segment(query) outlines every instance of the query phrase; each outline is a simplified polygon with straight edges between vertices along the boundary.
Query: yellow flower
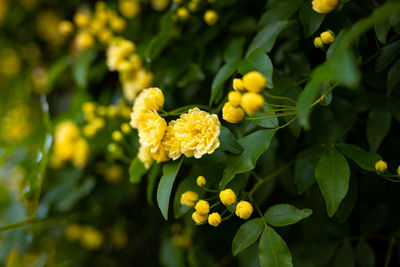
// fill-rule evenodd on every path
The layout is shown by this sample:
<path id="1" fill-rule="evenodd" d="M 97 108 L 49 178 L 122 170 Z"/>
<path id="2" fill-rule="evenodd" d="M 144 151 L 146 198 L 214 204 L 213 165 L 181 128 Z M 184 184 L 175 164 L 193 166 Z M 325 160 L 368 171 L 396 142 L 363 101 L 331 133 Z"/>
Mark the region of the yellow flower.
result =
<path id="1" fill-rule="evenodd" d="M 235 107 L 229 102 L 227 102 L 223 107 L 222 111 L 223 119 L 228 122 L 232 123 L 236 123 L 241 122 L 244 116 L 244 111 L 239 107 Z"/>
<path id="2" fill-rule="evenodd" d="M 110 45 L 108 48 L 106 53 L 107 57 L 107 65 L 109 70 L 112 71 L 119 70 L 121 64 L 127 60 L 132 53 L 134 53 L 135 49 L 135 45 L 132 41 L 126 40 L 122 38 L 114 38 L 114 39 L 110 41 Z"/>
<path id="3" fill-rule="evenodd" d="M 159 11 L 161 11 L 165 9 L 169 4 L 169 0 L 152 0 L 150 1 L 152 6 L 154 10 Z"/>
<path id="4" fill-rule="evenodd" d="M 90 21 L 90 14 L 87 12 L 79 12 L 75 14 L 73 20 L 77 27 L 83 28 L 88 26 Z"/>
<path id="5" fill-rule="evenodd" d="M 204 15 L 204 21 L 210 26 L 212 26 L 216 24 L 218 20 L 218 15 L 216 11 L 212 10 L 207 10 Z"/>
<path id="6" fill-rule="evenodd" d="M 58 24 L 58 31 L 63 35 L 67 35 L 71 34 L 74 28 L 73 24 L 69 21 L 66 20 L 62 21 Z"/>
<path id="7" fill-rule="evenodd" d="M 112 132 L 112 139 L 117 142 L 120 142 L 123 138 L 123 136 L 121 132 L 117 130 L 116 130 Z"/>
<path id="8" fill-rule="evenodd" d="M 73 149 L 74 151 L 72 157 L 72 162 L 75 167 L 80 168 L 84 167 L 88 161 L 90 156 L 90 152 L 89 147 L 85 139 L 81 138 L 79 138 L 73 145 Z"/>
<path id="9" fill-rule="evenodd" d="M 98 34 L 98 38 L 100 42 L 104 44 L 108 44 L 113 37 L 113 34 L 109 29 L 105 28 L 101 30 L 100 30 Z"/>
<path id="10" fill-rule="evenodd" d="M 150 150 L 148 147 L 140 146 L 137 156 L 139 159 L 144 165 L 146 169 L 149 169 L 151 166 L 153 162 L 153 158 L 152 158 Z"/>
<path id="11" fill-rule="evenodd" d="M 314 10 L 315 11 L 319 13 L 328 13 L 335 9 L 338 4 L 339 4 L 339 0 L 313 0 L 312 3 L 312 7 Z"/>
<path id="12" fill-rule="evenodd" d="M 183 205 L 185 205 L 189 207 L 194 207 L 196 202 L 197 201 L 199 196 L 198 195 L 196 192 L 191 191 L 187 191 L 181 195 L 180 202 Z"/>
<path id="13" fill-rule="evenodd" d="M 121 131 L 126 134 L 129 134 L 131 131 L 131 125 L 130 127 L 129 123 L 123 123 L 121 126 Z"/>
<path id="14" fill-rule="evenodd" d="M 196 180 L 196 184 L 201 187 L 202 187 L 206 184 L 206 180 L 204 176 L 198 176 Z"/>
<path id="15" fill-rule="evenodd" d="M 167 152 L 164 147 L 163 144 L 161 144 L 156 152 L 152 153 L 151 154 L 152 158 L 157 161 L 157 163 L 165 162 L 169 160 L 171 160 L 170 159 Z"/>
<path id="16" fill-rule="evenodd" d="M 219 197 L 221 201 L 224 205 L 229 206 L 235 203 L 236 201 L 236 196 L 234 192 L 230 189 L 225 189 L 219 193 Z"/>
<path id="17" fill-rule="evenodd" d="M 236 215 L 242 219 L 248 219 L 251 215 L 253 211 L 253 207 L 252 206 L 249 202 L 245 201 L 241 201 L 237 204 L 235 212 L 236 214 Z"/>
<path id="18" fill-rule="evenodd" d="M 178 140 L 175 136 L 175 127 L 176 121 L 171 121 L 168 126 L 163 140 L 162 143 L 168 153 L 168 156 L 174 160 L 178 159 L 181 155 L 180 140 Z"/>
<path id="19" fill-rule="evenodd" d="M 81 241 L 82 246 L 83 246 L 90 250 L 96 250 L 100 248 L 103 242 L 103 234 L 94 228 L 89 226 L 85 226 L 87 227 L 84 227 L 82 232 Z"/>
<path id="20" fill-rule="evenodd" d="M 332 31 L 328 30 L 329 31 L 322 32 L 320 35 L 320 37 L 323 43 L 325 44 L 329 44 L 333 43 L 335 39 L 335 35 Z"/>
<path id="21" fill-rule="evenodd" d="M 168 136 L 164 144 L 171 158 L 176 159 L 176 145 L 179 141 L 180 152 L 187 157 L 201 158 L 205 154 L 211 154 L 219 147 L 220 143 L 218 138 L 220 133 L 220 123 L 216 114 L 211 115 L 208 113 L 197 108 L 189 109 L 188 113 L 182 114 L 173 124 L 173 130 L 169 133 L 173 132 L 174 136 Z"/>
<path id="22" fill-rule="evenodd" d="M 254 114 L 261 110 L 263 108 L 264 104 L 264 99 L 261 95 L 251 92 L 247 93 L 245 93 L 242 97 L 241 105 L 245 112 L 249 114 Z"/>
<path id="23" fill-rule="evenodd" d="M 79 129 L 72 121 L 64 121 L 57 125 L 55 130 L 54 139 L 54 154 L 53 156 L 57 159 L 58 163 L 62 163 L 72 158 L 74 154 L 75 150 L 75 144 L 80 138 L 81 140 Z"/>
<path id="24" fill-rule="evenodd" d="M 204 200 L 200 200 L 196 203 L 195 207 L 195 211 L 196 210 L 198 214 L 203 215 L 207 215 L 209 212 L 210 207 L 208 202 Z"/>
<path id="25" fill-rule="evenodd" d="M 234 90 L 238 91 L 242 91 L 245 90 L 245 87 L 242 79 L 238 78 L 234 78 L 233 81 L 233 85 L 232 85 Z"/>
<path id="26" fill-rule="evenodd" d="M 79 240 L 82 234 L 82 229 L 78 224 L 74 223 L 74 224 L 69 225 L 66 230 L 65 234 L 66 238 L 70 241 L 75 241 Z"/>
<path id="27" fill-rule="evenodd" d="M 220 214 L 217 212 L 213 212 L 215 213 L 211 213 L 208 217 L 208 223 L 212 226 L 216 227 L 220 224 L 222 220 Z"/>
<path id="28" fill-rule="evenodd" d="M 252 71 L 244 75 L 242 81 L 243 79 L 243 83 L 246 90 L 257 93 L 261 92 L 264 87 L 266 86 L 267 82 L 266 78 L 260 73 L 256 71 Z"/>
<path id="29" fill-rule="evenodd" d="M 231 91 L 228 95 L 228 100 L 231 105 L 235 107 L 238 107 L 240 105 L 241 101 L 242 94 L 240 92 L 236 91 Z"/>
<path id="30" fill-rule="evenodd" d="M 116 32 L 122 32 L 126 27 L 126 22 L 123 18 L 116 15 L 111 17 L 109 23 L 110 21 L 110 27 Z"/>
<path id="31" fill-rule="evenodd" d="M 314 46 L 317 48 L 323 48 L 324 44 L 321 38 L 322 37 L 316 37 L 314 40 Z"/>
<path id="32" fill-rule="evenodd" d="M 176 14 L 177 18 L 182 21 L 184 21 L 189 17 L 189 13 L 187 9 L 185 7 L 181 7 L 177 9 Z"/>
<path id="33" fill-rule="evenodd" d="M 153 110 L 159 110 L 164 104 L 164 96 L 162 92 L 159 88 L 153 87 L 151 88 L 149 88 L 142 91 L 141 94 L 143 98 L 144 103 L 148 109 Z"/>
<path id="34" fill-rule="evenodd" d="M 96 104 L 95 102 L 85 102 L 82 106 L 82 110 L 84 114 L 86 120 L 91 120 L 95 118 Z"/>
<path id="35" fill-rule="evenodd" d="M 124 96 L 127 100 L 132 101 L 134 100 L 138 92 L 150 86 L 153 80 L 154 75 L 150 72 L 148 72 L 143 69 L 137 71 L 134 71 L 132 74 L 120 73 L 121 83 L 122 81 L 123 92 Z"/>
<path id="36" fill-rule="evenodd" d="M 195 225 L 200 225 L 206 223 L 208 218 L 208 214 L 204 215 L 199 214 L 197 211 L 193 213 L 192 212 L 192 217 L 193 221 L 197 224 Z"/>
<path id="37" fill-rule="evenodd" d="M 144 113 L 144 115 L 140 118 L 142 118 L 139 123 L 138 132 L 139 138 L 139 142 L 142 146 L 150 148 L 151 153 L 155 153 L 158 149 L 161 144 L 164 135 L 167 128 L 167 124 L 165 120 L 157 114 L 157 112 L 149 111 Z"/>
<path id="38" fill-rule="evenodd" d="M 122 15 L 126 18 L 132 18 L 136 16 L 139 13 L 140 9 L 140 5 L 138 0 L 121 0 L 119 4 L 119 9 Z"/>
<path id="39" fill-rule="evenodd" d="M 89 32 L 84 31 L 79 33 L 78 33 L 75 40 L 77 45 L 79 49 L 85 50 L 93 46 L 95 41 L 93 37 Z"/>
<path id="40" fill-rule="evenodd" d="M 375 168 L 379 173 L 384 173 L 387 169 L 387 163 L 384 161 L 382 160 L 379 160 L 377 163 L 376 161 Z"/>

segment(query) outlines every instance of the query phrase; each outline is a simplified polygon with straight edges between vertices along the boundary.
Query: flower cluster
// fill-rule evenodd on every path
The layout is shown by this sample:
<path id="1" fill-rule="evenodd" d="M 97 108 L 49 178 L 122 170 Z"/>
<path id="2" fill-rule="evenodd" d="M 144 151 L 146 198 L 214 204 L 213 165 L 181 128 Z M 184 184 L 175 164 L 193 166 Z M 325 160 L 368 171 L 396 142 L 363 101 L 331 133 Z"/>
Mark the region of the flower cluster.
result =
<path id="1" fill-rule="evenodd" d="M 266 86 L 267 82 L 266 78 L 259 72 L 254 71 L 248 73 L 244 75 L 242 79 L 236 78 L 233 81 L 233 85 L 234 91 L 231 91 L 228 95 L 228 102 L 226 102 L 222 109 L 223 119 L 231 123 L 237 123 L 243 120 L 244 115 L 244 111 L 248 114 L 254 114 L 261 110 L 265 102 L 263 96 L 261 95 L 262 89 Z"/>
<path id="2" fill-rule="evenodd" d="M 55 130 L 54 141 L 54 151 L 52 156 L 51 161 L 53 167 L 60 167 L 65 164 L 69 160 L 71 160 L 74 166 L 80 168 L 84 167 L 89 159 L 90 154 L 89 147 L 85 139 L 81 135 L 78 126 L 72 121 L 67 120 L 62 122 L 58 124 Z"/>
<path id="3" fill-rule="evenodd" d="M 176 11 L 174 15 L 174 19 L 180 21 L 185 21 L 189 18 L 190 14 L 191 13 L 195 13 L 199 11 L 201 4 L 201 0 L 191 0 L 189 1 L 175 0 L 173 1 L 180 6 L 176 10 Z M 207 25 L 211 26 L 215 25 L 218 21 L 219 17 L 218 18 L 218 14 L 215 10 L 211 9 L 207 9 L 204 13 L 203 17 L 204 21 Z M 208 2 L 212 2 L 214 1 L 210 1 Z"/>
<path id="4" fill-rule="evenodd" d="M 109 9 L 105 3 L 101 1 L 97 1 L 95 6 L 95 10 L 93 14 L 87 7 L 78 10 L 73 19 L 74 24 L 67 20 L 59 22 L 58 27 L 59 32 L 66 36 L 71 34 L 76 26 L 77 30 L 77 33 L 75 37 L 75 45 L 80 50 L 85 50 L 91 48 L 95 43 L 95 37 L 103 44 L 108 44 L 113 37 L 115 33 L 120 33 L 126 29 L 126 23 L 125 19 L 118 15 L 116 11 Z M 129 13 L 127 10 L 126 3 L 121 6 L 125 8 L 123 13 Z M 131 14 L 133 13 L 130 9 Z"/>
<path id="5" fill-rule="evenodd" d="M 315 38 L 314 41 L 314 46 L 317 48 L 323 48 L 325 43 L 327 45 L 328 45 L 334 42 L 335 38 L 335 34 L 330 30 L 328 30 L 326 31 L 321 33 L 320 36 Z"/>
<path id="6" fill-rule="evenodd" d="M 235 193 L 230 189 L 225 189 L 219 193 L 220 202 L 215 203 L 211 208 L 208 201 L 199 199 L 199 197 L 197 193 L 193 191 L 187 191 L 182 194 L 180 200 L 181 204 L 190 207 L 194 207 L 195 211 L 192 214 L 192 218 L 194 222 L 198 225 L 204 224 L 207 222 L 212 226 L 216 227 L 222 222 L 222 218 L 219 212 L 215 212 L 210 213 L 211 209 L 221 203 L 226 207 L 226 208 L 222 215 L 226 212 L 232 211 L 232 207 L 235 213 L 239 218 L 246 219 L 250 218 L 253 211 L 253 207 L 249 202 L 242 200 L 237 203 L 237 198 Z M 205 188 L 206 180 L 203 176 L 199 176 L 196 181 L 197 185 L 207 191 L 216 192 L 212 190 Z"/>
<path id="7" fill-rule="evenodd" d="M 142 61 L 138 54 L 135 53 L 135 44 L 128 40 L 121 38 L 115 38 L 111 41 L 107 51 L 107 65 L 110 71 L 118 71 L 121 83 L 122 83 L 123 91 L 125 98 L 130 101 L 133 101 L 140 90 L 149 87 L 153 80 L 153 74 L 147 71 L 143 68 Z"/>
<path id="8" fill-rule="evenodd" d="M 167 161 L 170 159 L 176 160 L 183 154 L 187 157 L 201 158 L 205 154 L 211 154 L 215 149 L 219 147 L 220 122 L 215 114 L 211 115 L 204 111 L 199 110 L 198 108 L 190 109 L 187 113 L 183 114 L 176 120 L 167 123 L 158 113 L 159 109 L 164 105 L 164 96 L 162 92 L 159 88 L 149 88 L 142 91 L 135 101 L 131 118 L 131 127 L 138 129 L 140 147 L 138 156 L 148 169 L 153 161 L 162 162 Z"/>

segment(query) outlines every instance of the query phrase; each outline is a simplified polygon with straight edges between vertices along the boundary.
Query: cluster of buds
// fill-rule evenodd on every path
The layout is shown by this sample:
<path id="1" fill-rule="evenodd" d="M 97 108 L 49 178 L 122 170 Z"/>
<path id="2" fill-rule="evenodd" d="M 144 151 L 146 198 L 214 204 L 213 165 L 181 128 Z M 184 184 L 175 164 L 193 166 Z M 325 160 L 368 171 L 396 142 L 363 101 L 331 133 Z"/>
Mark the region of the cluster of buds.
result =
<path id="1" fill-rule="evenodd" d="M 206 223 L 207 221 L 209 225 L 216 227 L 222 222 L 222 217 L 218 212 L 214 212 L 210 213 L 211 207 L 218 205 L 219 201 L 210 207 L 210 205 L 208 201 L 200 199 L 197 193 L 193 191 L 187 191 L 181 195 L 181 199 L 180 200 L 181 204 L 190 207 L 194 207 L 195 211 L 192 214 L 192 219 L 197 225 L 201 225 Z M 238 202 L 235 194 L 232 189 L 226 189 L 218 193 L 219 199 L 222 204 L 226 207 L 226 211 L 234 210 L 237 216 L 242 219 L 248 219 L 251 215 L 253 211 L 253 206 L 247 201 L 242 200 Z M 213 192 L 215 191 L 205 188 L 206 180 L 203 176 L 199 176 L 196 181 L 197 185 L 207 191 Z"/>
<path id="2" fill-rule="evenodd" d="M 314 45 L 315 47 L 320 49 L 324 48 L 324 45 L 329 45 L 334 42 L 335 38 L 335 34 L 330 30 L 329 30 L 322 32 L 319 36 L 314 39 Z"/>
<path id="3" fill-rule="evenodd" d="M 174 19 L 178 21 L 185 21 L 190 17 L 190 13 L 195 13 L 199 11 L 201 4 L 201 0 L 190 0 L 189 2 L 185 3 L 181 0 L 174 0 L 175 3 L 179 6 L 176 10 L 175 14 L 174 15 Z M 219 18 L 218 14 L 215 10 L 211 9 L 209 9 L 204 12 L 203 18 L 206 24 L 210 26 L 214 25 L 218 22 Z M 214 1 L 210 1 L 208 2 L 212 2 Z"/>
<path id="4" fill-rule="evenodd" d="M 256 71 L 252 71 L 244 75 L 242 79 L 238 78 L 233 79 L 233 87 L 234 91 L 231 91 L 228 95 L 228 102 L 226 102 L 222 110 L 223 119 L 228 122 L 233 123 L 237 123 L 243 120 L 244 112 L 248 114 L 255 114 L 263 108 L 265 101 L 261 93 L 263 89 L 267 84 L 267 79 L 260 73 Z"/>

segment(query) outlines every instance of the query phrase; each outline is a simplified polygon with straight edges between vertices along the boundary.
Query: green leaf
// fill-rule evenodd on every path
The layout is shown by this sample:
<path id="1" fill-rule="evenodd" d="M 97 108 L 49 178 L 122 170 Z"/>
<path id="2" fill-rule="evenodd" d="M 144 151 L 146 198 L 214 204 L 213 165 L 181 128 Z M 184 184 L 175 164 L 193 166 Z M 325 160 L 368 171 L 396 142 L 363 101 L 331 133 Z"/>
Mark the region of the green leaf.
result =
<path id="1" fill-rule="evenodd" d="M 387 94 L 388 98 L 389 98 L 392 92 L 397 86 L 397 89 L 400 83 L 400 59 L 396 61 L 390 69 L 387 76 Z"/>
<path id="2" fill-rule="evenodd" d="M 349 144 L 339 143 L 341 144 L 336 144 L 336 146 L 339 150 L 341 152 L 348 158 L 355 162 L 358 166 L 365 170 L 373 172 L 375 172 L 375 163 L 380 160 L 381 160 L 381 156 L 373 152 L 368 152 L 355 145 Z"/>
<path id="3" fill-rule="evenodd" d="M 147 170 L 144 165 L 140 160 L 140 159 L 136 157 L 132 161 L 129 168 L 130 180 L 131 183 L 138 183 L 141 181 L 143 174 L 144 176 L 147 172 Z"/>
<path id="4" fill-rule="evenodd" d="M 306 218 L 311 215 L 313 211 L 307 208 L 303 209 L 299 209 L 289 204 L 278 204 L 269 208 L 266 212 L 264 216 L 268 224 L 275 226 L 284 226 L 294 224 L 301 220 Z"/>
<path id="5" fill-rule="evenodd" d="M 288 27 L 294 21 L 290 21 L 285 20 L 281 21 L 276 21 L 265 26 L 254 38 L 248 49 L 247 54 L 246 52 L 246 57 L 251 54 L 254 50 L 258 48 L 262 48 L 264 52 L 268 53 L 269 52 L 271 51 L 278 36 L 281 32 L 282 31 Z"/>
<path id="6" fill-rule="evenodd" d="M 289 19 L 299 8 L 300 6 L 301 0 L 281 0 L 279 1 L 275 1 L 272 5 L 267 8 L 267 10 L 262 16 L 259 22 L 259 27 L 263 27 L 267 25 L 276 21 Z"/>
<path id="7" fill-rule="evenodd" d="M 386 47 L 385 47 L 380 55 L 377 60 L 375 67 L 375 71 L 378 72 L 382 71 L 384 69 L 391 63 L 395 60 L 400 53 L 400 40 L 399 40 L 390 44 Z"/>
<path id="8" fill-rule="evenodd" d="M 266 226 L 262 234 L 259 245 L 259 260 L 261 267 L 289 267 L 293 266 L 292 261 L 292 257 L 290 252 L 285 242 L 275 231 L 272 227 Z"/>
<path id="9" fill-rule="evenodd" d="M 179 80 L 176 84 L 177 87 L 182 88 L 186 87 L 188 84 L 201 81 L 205 79 L 205 75 L 198 64 L 190 64 L 185 70 L 184 74 Z"/>
<path id="10" fill-rule="evenodd" d="M 315 169 L 315 177 L 318 183 L 326 202 L 328 215 L 329 217 L 333 216 L 346 194 L 348 190 L 349 185 L 350 172 L 348 164 L 344 156 L 334 148 L 329 149 L 325 150 L 317 165 Z"/>
<path id="11" fill-rule="evenodd" d="M 340 246 L 336 253 L 332 266 L 335 267 L 353 267 L 355 266 L 354 255 L 353 250 L 351 246 L 348 242 L 344 242 L 342 246 Z"/>
<path id="12" fill-rule="evenodd" d="M 261 73 L 266 77 L 267 81 L 267 87 L 269 88 L 273 88 L 272 75 L 273 77 L 273 66 L 271 61 L 267 54 L 261 48 L 257 48 L 252 52 L 243 60 L 239 63 L 238 68 L 238 72 L 244 75 L 245 74 L 252 71 L 257 71 Z"/>
<path id="13" fill-rule="evenodd" d="M 388 18 L 387 20 L 377 23 L 374 26 L 375 33 L 380 43 L 384 44 L 386 43 L 387 32 L 388 33 L 390 29 L 390 24 Z"/>
<path id="14" fill-rule="evenodd" d="M 220 148 L 222 151 L 226 151 L 237 154 L 243 152 L 243 149 L 229 129 L 223 126 L 222 125 L 219 139 L 221 144 Z"/>
<path id="15" fill-rule="evenodd" d="M 48 88 L 51 88 L 58 79 L 61 74 L 69 67 L 72 61 L 72 58 L 68 55 L 67 55 L 58 60 L 53 64 L 50 66 L 47 77 L 47 84 Z"/>
<path id="16" fill-rule="evenodd" d="M 314 184 L 315 180 L 314 173 L 315 167 L 318 161 L 319 157 L 321 153 L 321 149 L 318 147 L 313 147 L 308 149 L 301 153 L 299 155 L 296 160 L 295 165 L 295 178 L 294 176 L 296 187 L 297 185 L 297 190 L 299 194 L 303 194 L 310 186 Z"/>
<path id="17" fill-rule="evenodd" d="M 227 48 L 224 52 L 223 57 L 226 63 L 231 62 L 235 62 L 242 58 L 243 50 L 243 46 L 245 42 L 245 38 L 244 37 L 240 37 L 231 41 Z"/>
<path id="18" fill-rule="evenodd" d="M 147 181 L 146 194 L 147 201 L 150 206 L 153 206 L 153 195 L 156 181 L 161 165 L 156 163 L 153 163 L 152 166 L 149 171 L 147 178 L 148 182 Z"/>
<path id="19" fill-rule="evenodd" d="M 317 97 L 318 93 L 323 82 L 315 79 L 313 79 L 309 82 L 308 82 L 306 86 L 302 92 L 297 102 L 297 110 L 300 124 L 304 126 L 305 128 L 309 128 L 309 118 L 311 111 L 311 106 Z"/>
<path id="20" fill-rule="evenodd" d="M 364 239 L 360 239 L 358 243 L 357 244 L 355 251 L 356 257 L 356 263 L 360 266 L 367 267 L 371 267 L 376 266 L 375 263 L 376 261 L 374 252 L 371 247 Z"/>
<path id="21" fill-rule="evenodd" d="M 179 160 L 166 163 L 165 163 L 162 169 L 163 173 L 158 186 L 157 195 L 157 199 L 158 205 L 163 215 L 166 220 L 168 219 L 168 214 L 170 197 L 173 185 L 177 174 L 181 165 L 183 158 L 183 157 Z"/>
<path id="22" fill-rule="evenodd" d="M 263 230 L 264 225 L 263 220 L 262 218 L 257 218 L 248 221 L 241 225 L 234 237 L 232 244 L 232 252 L 233 256 L 235 256 L 255 242 L 259 237 L 261 234 Z"/>
<path id="23" fill-rule="evenodd" d="M 275 112 L 267 112 L 265 111 L 274 109 L 270 106 L 266 105 L 264 105 L 264 111 L 251 115 L 249 115 L 249 118 L 265 118 L 263 119 L 259 119 L 253 120 L 251 121 L 258 125 L 265 128 L 275 128 L 279 126 L 279 122 L 277 118 L 278 117 L 273 117 L 275 114 Z"/>
<path id="24" fill-rule="evenodd" d="M 231 156 L 228 161 L 228 163 L 223 173 L 223 177 L 218 187 L 222 190 L 233 179 L 236 174 L 243 173 L 254 169 L 257 160 L 261 154 L 267 150 L 273 137 L 275 133 L 275 130 L 269 129 L 267 130 L 261 130 L 253 133 L 239 140 L 239 143 L 244 149 L 243 153 L 237 156 Z"/>
<path id="25" fill-rule="evenodd" d="M 326 15 L 327 14 L 322 14 L 315 12 L 312 8 L 312 2 L 307 0 L 303 0 L 301 4 L 299 15 L 299 16 L 304 28 L 304 33 L 306 38 L 307 38 L 314 34 L 318 29 L 322 23 Z"/>
<path id="26" fill-rule="evenodd" d="M 367 137 L 371 152 L 372 151 L 377 151 L 381 143 L 389 132 L 391 123 L 391 114 L 388 106 L 384 104 L 380 104 L 373 107 L 369 113 L 367 121 Z"/>
<path id="27" fill-rule="evenodd" d="M 83 52 L 83 54 L 79 56 L 78 60 L 76 62 L 73 67 L 73 77 L 76 84 L 80 89 L 86 89 L 88 85 L 88 75 L 91 65 L 94 61 L 96 58 L 97 54 L 96 52 L 92 50 L 88 50 L 88 51 Z"/>
<path id="28" fill-rule="evenodd" d="M 211 90 L 211 94 L 209 104 L 211 105 L 217 98 L 222 93 L 221 90 L 223 89 L 223 85 L 226 80 L 235 73 L 236 67 L 237 62 L 230 62 L 225 64 L 222 68 L 220 68 L 215 77 L 212 83 Z"/>

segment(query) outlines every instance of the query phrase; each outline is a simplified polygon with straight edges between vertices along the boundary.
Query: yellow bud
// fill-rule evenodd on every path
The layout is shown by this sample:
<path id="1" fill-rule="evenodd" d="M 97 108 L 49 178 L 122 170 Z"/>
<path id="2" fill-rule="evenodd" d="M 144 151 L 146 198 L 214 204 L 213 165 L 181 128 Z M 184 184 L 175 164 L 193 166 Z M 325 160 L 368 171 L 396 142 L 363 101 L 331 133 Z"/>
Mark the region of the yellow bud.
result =
<path id="1" fill-rule="evenodd" d="M 101 232 L 92 227 L 85 227 L 84 226 L 83 231 L 81 238 L 81 244 L 88 249 L 92 250 L 96 250 L 100 248 L 103 242 L 103 236 Z"/>
<path id="2" fill-rule="evenodd" d="M 380 159 L 377 163 L 376 161 L 375 168 L 378 171 L 376 172 L 383 173 L 387 170 L 387 163 L 385 161 L 381 160 Z"/>
<path id="3" fill-rule="evenodd" d="M 98 117 L 94 118 L 91 122 L 91 123 L 96 129 L 97 130 L 98 130 L 104 127 L 105 125 L 105 120 L 103 118 L 99 118 Z"/>
<path id="4" fill-rule="evenodd" d="M 240 92 L 236 91 L 231 91 L 228 95 L 228 100 L 231 105 L 235 107 L 239 106 L 241 102 L 241 98 L 242 96 Z"/>
<path id="5" fill-rule="evenodd" d="M 187 9 L 183 7 L 181 7 L 177 9 L 176 14 L 179 20 L 184 21 L 189 17 L 189 13 Z"/>
<path id="6" fill-rule="evenodd" d="M 192 218 L 194 222 L 198 225 L 200 225 L 206 223 L 208 218 L 208 214 L 204 215 L 199 214 L 197 211 L 193 213 L 192 214 Z"/>
<path id="7" fill-rule="evenodd" d="M 218 20 L 218 15 L 216 11 L 212 10 L 207 10 L 204 15 L 204 21 L 210 26 L 212 26 L 216 24 Z"/>
<path id="8" fill-rule="evenodd" d="M 113 30 L 117 32 L 121 32 L 125 29 L 126 25 L 126 23 L 124 19 L 118 16 L 113 16 L 110 21 L 110 25 Z"/>
<path id="9" fill-rule="evenodd" d="M 194 207 L 195 205 L 195 203 L 198 199 L 198 194 L 195 192 L 191 191 L 187 191 L 181 195 L 180 203 L 189 207 Z"/>
<path id="10" fill-rule="evenodd" d="M 198 176 L 196 180 L 196 184 L 201 187 L 202 187 L 206 184 L 206 180 L 204 176 Z"/>
<path id="11" fill-rule="evenodd" d="M 266 86 L 267 82 L 266 78 L 260 73 L 256 71 L 252 71 L 244 75 L 242 81 L 243 79 L 244 86 L 248 91 L 257 93 L 261 92 L 264 87 Z"/>
<path id="12" fill-rule="evenodd" d="M 105 28 L 101 30 L 98 34 L 98 38 L 100 42 L 104 44 L 108 44 L 111 40 L 113 38 L 113 34 L 109 29 Z"/>
<path id="13" fill-rule="evenodd" d="M 61 21 L 58 25 L 58 30 L 62 35 L 66 36 L 72 33 L 72 32 L 74 28 L 73 24 L 69 21 L 65 20 L 63 21 Z"/>
<path id="14" fill-rule="evenodd" d="M 207 215 L 209 212 L 210 207 L 208 202 L 204 200 L 200 200 L 196 203 L 195 208 L 195 210 L 201 215 Z"/>
<path id="15" fill-rule="evenodd" d="M 164 104 L 164 96 L 162 92 L 159 88 L 153 87 L 148 89 L 143 93 L 144 97 L 144 102 L 147 107 L 148 108 L 154 110 L 159 110 Z"/>
<path id="16" fill-rule="evenodd" d="M 339 4 L 339 0 L 313 0 L 312 3 L 312 7 L 314 10 L 315 11 L 319 13 L 328 13 L 335 9 L 338 4 Z"/>
<path id="17" fill-rule="evenodd" d="M 235 203 L 236 201 L 236 196 L 234 192 L 230 189 L 225 189 L 219 193 L 219 197 L 221 201 L 224 205 L 229 206 Z"/>
<path id="18" fill-rule="evenodd" d="M 208 218 L 208 223 L 212 226 L 216 227 L 220 224 L 222 220 L 220 214 L 216 212 L 212 213 L 211 213 Z"/>
<path id="19" fill-rule="evenodd" d="M 261 110 L 263 107 L 265 102 L 263 97 L 256 93 L 251 92 L 243 94 L 241 101 L 241 105 L 245 112 L 249 114 L 254 114 Z"/>
<path id="20" fill-rule="evenodd" d="M 94 114 L 96 109 L 96 103 L 92 102 L 85 102 L 82 106 L 82 110 L 84 114 L 85 118 L 85 119 L 90 120 L 94 118 Z"/>
<path id="21" fill-rule="evenodd" d="M 115 131 L 113 131 L 112 134 L 112 139 L 117 142 L 120 142 L 123 138 L 123 136 L 121 132 L 117 130 Z"/>
<path id="22" fill-rule="evenodd" d="M 92 35 L 88 32 L 81 32 L 77 34 L 76 39 L 76 43 L 78 47 L 79 48 L 85 50 L 92 47 L 93 46 L 95 41 Z"/>
<path id="23" fill-rule="evenodd" d="M 237 204 L 235 212 L 236 214 L 236 215 L 242 219 L 248 219 L 251 215 L 253 211 L 253 207 L 252 206 L 249 202 L 245 201 L 241 201 Z"/>
<path id="24" fill-rule="evenodd" d="M 89 14 L 85 12 L 80 12 L 75 14 L 73 20 L 77 27 L 82 28 L 87 27 L 89 23 L 90 19 L 90 14 Z"/>
<path id="25" fill-rule="evenodd" d="M 197 1 L 191 0 L 193 1 L 190 1 L 188 5 L 188 9 L 192 12 L 196 12 L 199 6 L 199 3 Z"/>
<path id="26" fill-rule="evenodd" d="M 321 37 L 316 37 L 314 40 L 314 46 L 317 48 L 323 48 L 324 45 L 322 40 Z"/>
<path id="27" fill-rule="evenodd" d="M 140 9 L 140 5 L 138 0 L 121 0 L 119 4 L 119 9 L 122 15 L 127 18 L 132 18 L 136 16 L 139 13 Z"/>
<path id="28" fill-rule="evenodd" d="M 322 32 L 320 35 L 320 37 L 323 43 L 325 44 L 329 44 L 333 43 L 335 39 L 335 35 L 332 31 L 328 30 L 329 31 Z"/>
<path id="29" fill-rule="evenodd" d="M 131 127 L 129 123 L 123 123 L 121 126 L 121 131 L 126 134 L 129 134 L 131 131 Z"/>
<path id="30" fill-rule="evenodd" d="M 236 123 L 241 122 L 244 116 L 244 111 L 239 107 L 235 107 L 229 102 L 227 102 L 223 107 L 222 111 L 223 119 L 228 122 L 232 123 Z"/>
<path id="31" fill-rule="evenodd" d="M 95 126 L 94 125 L 90 123 L 90 124 L 85 125 L 83 129 L 83 134 L 87 137 L 92 137 L 96 134 L 97 130 Z"/>
<path id="32" fill-rule="evenodd" d="M 81 227 L 77 224 L 75 223 L 70 225 L 69 225 L 66 230 L 65 234 L 66 238 L 70 241 L 77 241 L 81 237 L 82 231 Z"/>
<path id="33" fill-rule="evenodd" d="M 397 169 L 397 175 L 400 176 L 400 164 Z"/>
<path id="34" fill-rule="evenodd" d="M 234 78 L 233 81 L 233 89 L 237 91 L 241 91 L 245 90 L 245 87 L 243 82 L 242 79 L 238 78 Z"/>

